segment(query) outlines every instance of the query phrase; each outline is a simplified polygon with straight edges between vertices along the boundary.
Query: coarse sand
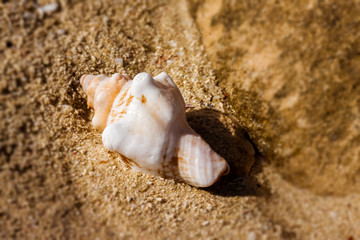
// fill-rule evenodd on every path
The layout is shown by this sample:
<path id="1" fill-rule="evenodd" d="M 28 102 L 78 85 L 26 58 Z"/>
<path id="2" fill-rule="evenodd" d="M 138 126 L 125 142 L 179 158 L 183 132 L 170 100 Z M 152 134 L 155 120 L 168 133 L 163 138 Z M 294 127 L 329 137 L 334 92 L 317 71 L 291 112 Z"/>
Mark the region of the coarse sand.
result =
<path id="1" fill-rule="evenodd" d="M 0 1 L 0 132 L 0 239 L 249 239 L 340 239 L 349 240 L 360 239 L 360 192 L 338 195 L 319 195 L 305 188 L 300 188 L 284 179 L 271 164 L 271 159 L 264 158 L 258 151 L 254 152 L 249 135 L 241 128 L 242 123 L 236 118 L 232 106 L 226 100 L 226 92 L 218 86 L 215 72 L 204 48 L 201 35 L 187 1 L 148 1 L 112 0 L 96 1 L 65 0 L 13 1 Z M 117 154 L 104 150 L 101 139 L 101 133 L 91 127 L 92 110 L 87 107 L 85 94 L 80 87 L 79 80 L 82 74 L 112 74 L 116 72 L 125 73 L 132 77 L 143 70 L 154 75 L 164 71 L 171 75 L 191 107 L 186 114 L 190 124 L 216 151 L 227 159 L 232 167 L 232 172 L 212 187 L 200 189 L 181 183 L 135 172 L 123 165 Z"/>

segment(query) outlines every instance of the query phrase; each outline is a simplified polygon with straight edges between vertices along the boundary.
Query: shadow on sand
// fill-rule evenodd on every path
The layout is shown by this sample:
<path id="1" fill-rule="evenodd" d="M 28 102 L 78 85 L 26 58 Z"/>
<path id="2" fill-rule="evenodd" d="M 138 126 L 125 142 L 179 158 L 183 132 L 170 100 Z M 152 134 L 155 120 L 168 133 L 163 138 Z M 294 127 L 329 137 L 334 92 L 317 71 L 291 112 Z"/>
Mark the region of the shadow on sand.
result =
<path id="1" fill-rule="evenodd" d="M 255 175 L 262 171 L 262 157 L 258 152 L 252 143 L 247 133 L 240 126 L 236 118 L 229 114 L 225 114 L 215 110 L 209 109 L 201 109 L 199 110 L 189 110 L 186 114 L 187 119 L 191 127 L 211 146 L 213 150 L 226 159 L 230 166 L 231 170 L 229 174 L 223 177 L 219 182 L 208 188 L 203 188 L 204 190 L 216 195 L 227 196 L 267 196 L 270 192 L 256 180 Z"/>

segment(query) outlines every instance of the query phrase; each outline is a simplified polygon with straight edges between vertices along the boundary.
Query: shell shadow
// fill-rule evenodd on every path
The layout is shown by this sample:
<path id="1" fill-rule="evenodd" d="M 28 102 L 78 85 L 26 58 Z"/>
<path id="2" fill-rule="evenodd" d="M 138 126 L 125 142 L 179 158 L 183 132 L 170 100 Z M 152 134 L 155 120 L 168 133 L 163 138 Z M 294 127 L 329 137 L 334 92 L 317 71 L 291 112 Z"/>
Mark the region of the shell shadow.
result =
<path id="1" fill-rule="evenodd" d="M 229 174 L 222 177 L 220 181 L 210 187 L 202 189 L 216 195 L 227 196 L 265 196 L 270 195 L 268 189 L 260 184 L 254 176 L 262 171 L 262 157 L 259 153 L 246 132 L 241 127 L 238 121 L 234 116 L 210 109 L 201 109 L 199 110 L 188 110 L 186 114 L 187 120 L 189 124 L 211 147 L 215 151 L 225 159 L 229 163 L 231 170 Z"/>

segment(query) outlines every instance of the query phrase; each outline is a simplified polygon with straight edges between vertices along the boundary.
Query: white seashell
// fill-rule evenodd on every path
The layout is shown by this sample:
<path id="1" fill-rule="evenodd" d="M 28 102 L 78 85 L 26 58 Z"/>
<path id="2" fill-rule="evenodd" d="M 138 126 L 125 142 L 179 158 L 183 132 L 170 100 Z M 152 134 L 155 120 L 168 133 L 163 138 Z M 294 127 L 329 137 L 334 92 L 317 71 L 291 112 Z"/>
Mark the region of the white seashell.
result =
<path id="1" fill-rule="evenodd" d="M 92 122 L 94 127 L 103 131 L 102 138 L 105 148 L 120 153 L 122 157 L 122 161 L 132 168 L 145 173 L 174 179 L 198 187 L 206 187 L 211 185 L 229 172 L 230 168 L 226 161 L 214 151 L 210 147 L 187 123 L 185 115 L 185 102 L 179 90 L 169 75 L 162 73 L 153 78 L 148 73 L 139 73 L 132 81 L 126 75 L 114 74 L 111 78 L 103 75 L 85 75 L 80 78 L 81 84 L 88 97 L 88 105 L 96 110 Z"/>

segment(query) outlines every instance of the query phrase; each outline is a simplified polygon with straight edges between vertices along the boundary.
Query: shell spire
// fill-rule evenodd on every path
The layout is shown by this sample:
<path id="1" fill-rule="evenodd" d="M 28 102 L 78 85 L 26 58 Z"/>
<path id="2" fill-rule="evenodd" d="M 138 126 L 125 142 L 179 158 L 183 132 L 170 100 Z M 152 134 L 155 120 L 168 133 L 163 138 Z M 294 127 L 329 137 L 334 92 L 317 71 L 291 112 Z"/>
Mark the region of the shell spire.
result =
<path id="1" fill-rule="evenodd" d="M 146 73 L 139 73 L 132 81 L 125 75 L 115 74 L 111 77 L 88 75 L 82 76 L 80 80 L 82 86 L 88 97 L 88 105 L 96 110 L 92 122 L 94 127 L 103 131 L 102 138 L 105 148 L 119 153 L 123 162 L 134 169 L 146 173 L 174 179 L 198 187 L 206 187 L 211 185 L 229 172 L 230 168 L 226 161 L 211 148 L 187 123 L 185 115 L 185 102 L 179 90 L 169 75 L 162 73 L 154 77 Z"/>
<path id="2" fill-rule="evenodd" d="M 95 128 L 99 130 L 103 130 L 105 129 L 108 116 L 115 98 L 117 96 L 121 89 L 129 79 L 126 75 L 122 75 L 117 73 L 112 75 L 112 77 L 108 77 L 104 75 L 83 75 L 80 80 L 80 82 L 84 90 L 88 97 L 87 102 L 88 106 L 95 109 L 95 114 L 92 120 L 92 123 Z"/>

